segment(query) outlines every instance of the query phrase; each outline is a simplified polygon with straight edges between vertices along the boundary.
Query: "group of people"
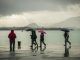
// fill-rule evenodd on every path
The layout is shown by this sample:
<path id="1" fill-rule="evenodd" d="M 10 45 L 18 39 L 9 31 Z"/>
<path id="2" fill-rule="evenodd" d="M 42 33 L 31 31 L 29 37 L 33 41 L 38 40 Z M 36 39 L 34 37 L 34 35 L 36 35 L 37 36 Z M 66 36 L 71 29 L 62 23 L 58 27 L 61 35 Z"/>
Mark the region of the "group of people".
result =
<path id="1" fill-rule="evenodd" d="M 38 48 L 38 45 L 36 41 L 37 37 L 36 32 L 35 30 L 32 30 L 31 33 L 30 37 L 31 35 L 31 40 L 32 44 L 31 42 L 31 47 L 33 47 L 33 45 L 37 45 Z M 44 41 L 44 32 L 41 32 L 40 37 L 40 47 L 42 47 L 42 43 L 46 46 L 45 42 Z"/>
<path id="2" fill-rule="evenodd" d="M 11 31 L 8 36 L 10 44 L 10 52 L 14 51 L 13 52 L 16 50 L 15 49 L 15 45 L 16 33 L 15 35 L 14 30 L 11 30 Z M 31 35 L 31 47 L 33 47 L 33 45 L 37 46 L 38 48 L 38 45 L 36 41 L 37 37 L 36 32 L 35 30 L 32 30 L 31 33 L 30 37 Z M 44 41 L 44 32 L 41 32 L 40 37 L 40 47 L 42 47 L 42 42 L 46 47 L 46 45 Z"/>
<path id="3" fill-rule="evenodd" d="M 15 49 L 15 45 L 16 33 L 15 35 L 14 30 L 11 30 L 11 31 L 8 36 L 10 43 L 10 52 L 13 51 L 14 53 Z M 35 30 L 31 30 L 31 36 L 30 34 L 31 38 L 31 47 L 35 46 L 34 45 L 38 47 L 37 40 L 36 42 L 37 37 L 36 32 Z M 69 40 L 69 30 L 65 30 L 64 32 L 65 44 L 64 46 L 68 45 L 67 44 L 68 42 L 71 46 L 71 42 Z M 45 47 L 46 45 L 44 41 L 44 36 L 45 32 L 41 31 L 40 34 L 40 46 L 42 49 L 42 45 L 43 43 Z"/>

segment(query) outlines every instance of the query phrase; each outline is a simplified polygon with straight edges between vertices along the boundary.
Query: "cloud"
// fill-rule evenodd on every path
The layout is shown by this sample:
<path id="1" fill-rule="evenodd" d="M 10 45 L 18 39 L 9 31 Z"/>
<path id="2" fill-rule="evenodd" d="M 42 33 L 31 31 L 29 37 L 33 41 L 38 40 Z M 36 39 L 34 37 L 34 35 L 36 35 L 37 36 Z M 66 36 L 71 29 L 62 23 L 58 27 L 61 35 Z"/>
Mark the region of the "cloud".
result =
<path id="1" fill-rule="evenodd" d="M 65 9 L 67 6 L 76 4 L 80 4 L 80 0 L 0 0 L 0 15 L 3 15 L 1 16 L 6 15 L 19 14 L 23 13 L 21 12 L 35 11 L 42 11 L 47 10 L 50 11 L 48 10 L 53 11 L 60 11 L 61 9 Z"/>
<path id="2" fill-rule="evenodd" d="M 56 12 L 52 11 L 34 11 L 36 12 L 32 11 L 34 12 L 24 12 L 20 14 L 14 14 L 10 16 L 5 16 L 0 18 L 0 26 L 27 26 L 28 24 L 35 23 L 39 25 L 40 26 L 49 26 L 53 24 L 61 22 L 72 17 L 73 17 L 77 16 L 72 12 L 68 11 L 67 12 L 63 11 Z M 80 16 L 80 15 L 79 14 L 79 16 Z M 3 22 L 4 22 L 4 23 L 3 24 Z"/>
<path id="3" fill-rule="evenodd" d="M 4 25 L 4 27 L 8 26 L 9 27 L 13 27 L 18 26 L 18 27 L 27 25 L 28 23 L 28 22 L 24 16 L 20 15 L 12 15 L 10 16 L 1 17 L 0 20 L 0 26 L 3 27 Z"/>
<path id="4" fill-rule="evenodd" d="M 75 15 L 76 16 L 80 16 L 80 4 L 77 4 L 73 5 L 67 6 L 66 10 L 71 13 Z"/>
<path id="5" fill-rule="evenodd" d="M 80 0 L 75 0 L 77 1 L 71 0 L 63 0 L 65 1 L 61 0 L 33 0 L 35 1 L 29 0 L 16 0 L 12 1 L 14 0 L 9 1 L 12 3 L 7 2 L 10 0 L 5 0 L 7 1 L 4 0 L 2 3 L 2 6 L 0 3 L 0 9 L 1 7 L 0 12 L 1 16 L 2 15 L 0 18 L 0 26 L 26 26 L 31 23 L 37 23 L 39 25 L 46 26 L 44 25 L 49 26 L 51 24 L 57 23 L 65 20 L 69 18 L 74 17 L 80 16 L 80 6 L 79 2 Z M 5 1 L 5 3 L 3 2 Z M 3 4 L 4 3 L 4 6 Z"/>

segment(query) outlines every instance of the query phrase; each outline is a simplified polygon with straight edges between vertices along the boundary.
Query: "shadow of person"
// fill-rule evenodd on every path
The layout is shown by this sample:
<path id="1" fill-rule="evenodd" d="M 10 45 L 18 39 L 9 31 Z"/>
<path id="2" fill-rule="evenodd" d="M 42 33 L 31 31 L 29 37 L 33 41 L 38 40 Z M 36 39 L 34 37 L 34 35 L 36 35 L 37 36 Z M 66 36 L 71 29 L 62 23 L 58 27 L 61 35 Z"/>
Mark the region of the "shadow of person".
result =
<path id="1" fill-rule="evenodd" d="M 65 46 L 64 58 L 65 57 L 69 57 L 69 51 L 71 48 L 71 46 L 67 46 L 69 47 Z"/>
<path id="2" fill-rule="evenodd" d="M 40 50 L 41 54 L 44 54 L 45 49 L 46 51 L 46 46 L 42 47 L 40 47 Z"/>

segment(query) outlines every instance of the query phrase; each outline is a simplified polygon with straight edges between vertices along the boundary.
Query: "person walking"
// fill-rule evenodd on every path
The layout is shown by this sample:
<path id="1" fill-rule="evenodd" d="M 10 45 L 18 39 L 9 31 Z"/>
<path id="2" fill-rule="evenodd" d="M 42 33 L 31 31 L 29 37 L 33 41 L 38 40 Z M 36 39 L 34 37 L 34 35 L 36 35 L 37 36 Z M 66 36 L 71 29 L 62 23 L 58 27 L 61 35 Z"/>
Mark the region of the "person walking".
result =
<path id="1" fill-rule="evenodd" d="M 46 32 L 42 29 L 38 29 L 38 32 L 40 32 L 40 47 L 42 50 L 42 45 L 43 43 L 46 48 L 46 45 L 44 41 L 44 34 L 46 34 Z"/>
<path id="2" fill-rule="evenodd" d="M 30 35 L 31 37 L 31 47 L 33 47 L 33 44 L 37 45 L 38 48 L 38 45 L 36 41 L 37 37 L 35 30 L 30 31 L 32 32 L 32 35 Z"/>
<path id="3" fill-rule="evenodd" d="M 42 43 L 46 46 L 45 42 L 44 41 L 44 32 L 41 32 L 40 37 L 40 47 L 42 47 Z"/>
<path id="4" fill-rule="evenodd" d="M 14 51 L 13 52 L 16 50 L 15 49 L 15 43 L 16 33 L 15 35 L 14 30 L 11 30 L 11 31 L 8 36 L 10 44 L 10 52 Z"/>
<path id="5" fill-rule="evenodd" d="M 68 42 L 71 47 L 71 42 L 69 40 L 69 30 L 65 30 L 64 33 L 65 43 L 65 47 L 67 44 Z"/>

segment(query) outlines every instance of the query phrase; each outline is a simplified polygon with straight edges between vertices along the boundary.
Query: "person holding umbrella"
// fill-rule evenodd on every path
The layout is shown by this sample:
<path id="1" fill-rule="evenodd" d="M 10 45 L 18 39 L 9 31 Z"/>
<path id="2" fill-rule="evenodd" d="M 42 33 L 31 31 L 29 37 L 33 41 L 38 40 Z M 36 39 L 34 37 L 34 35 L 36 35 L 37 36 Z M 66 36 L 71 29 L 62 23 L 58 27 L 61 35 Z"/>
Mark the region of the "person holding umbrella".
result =
<path id="1" fill-rule="evenodd" d="M 65 47 L 68 42 L 70 46 L 71 44 L 71 42 L 69 40 L 69 30 L 64 30 L 64 32 L 65 44 L 66 45 L 64 45 Z"/>
<path id="2" fill-rule="evenodd" d="M 31 42 L 31 47 L 33 47 L 33 44 L 37 45 L 38 48 L 38 45 L 36 41 L 37 37 L 36 32 L 35 30 L 30 31 L 33 33 L 29 36 L 31 36 L 32 44 Z"/>
<path id="3" fill-rule="evenodd" d="M 42 43 L 43 43 L 45 47 L 46 45 L 44 41 L 44 34 L 46 34 L 46 32 L 45 32 L 41 29 L 42 30 L 37 31 L 41 33 L 40 36 L 40 47 L 42 47 Z"/>

